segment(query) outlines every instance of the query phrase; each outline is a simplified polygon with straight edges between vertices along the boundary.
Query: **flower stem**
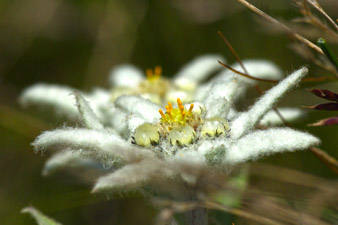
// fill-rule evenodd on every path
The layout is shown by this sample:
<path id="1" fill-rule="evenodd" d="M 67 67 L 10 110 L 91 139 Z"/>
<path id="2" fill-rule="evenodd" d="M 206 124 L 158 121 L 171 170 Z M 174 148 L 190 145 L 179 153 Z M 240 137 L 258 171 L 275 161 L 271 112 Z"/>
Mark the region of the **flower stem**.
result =
<path id="1" fill-rule="evenodd" d="M 193 210 L 185 212 L 185 219 L 186 223 L 184 224 L 191 225 L 207 225 L 208 223 L 208 216 L 207 209 L 205 208 L 201 208 L 197 207 L 199 208 L 194 208 Z"/>
<path id="2" fill-rule="evenodd" d="M 202 207 L 195 207 L 191 209 L 193 210 L 186 211 L 184 217 L 185 215 L 185 224 L 190 225 L 207 225 L 208 223 L 208 212 L 206 208 Z M 187 189 L 187 195 L 188 199 L 186 200 L 195 202 L 199 201 L 198 194 L 195 188 L 187 185 L 186 187 Z"/>

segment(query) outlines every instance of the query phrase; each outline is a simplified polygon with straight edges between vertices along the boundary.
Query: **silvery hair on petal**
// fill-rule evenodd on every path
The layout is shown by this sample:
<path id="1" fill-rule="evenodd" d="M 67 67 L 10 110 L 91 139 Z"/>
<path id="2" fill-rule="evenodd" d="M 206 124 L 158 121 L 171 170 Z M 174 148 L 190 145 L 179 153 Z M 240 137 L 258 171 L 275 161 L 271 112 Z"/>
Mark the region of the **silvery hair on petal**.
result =
<path id="1" fill-rule="evenodd" d="M 204 80 L 214 72 L 223 68 L 219 65 L 218 60 L 224 61 L 224 59 L 221 55 L 211 54 L 209 55 L 204 55 L 196 58 L 191 62 L 184 66 L 177 74 L 174 78 L 174 83 L 179 87 L 184 88 L 182 89 L 189 88 L 195 88 L 197 84 L 198 84 Z"/>
<path id="2" fill-rule="evenodd" d="M 121 65 L 113 68 L 109 76 L 109 81 L 111 86 L 114 87 L 124 87 L 133 88 L 137 86 L 141 81 L 145 79 L 144 73 L 139 69 L 132 65 L 126 64 L 125 65 Z"/>

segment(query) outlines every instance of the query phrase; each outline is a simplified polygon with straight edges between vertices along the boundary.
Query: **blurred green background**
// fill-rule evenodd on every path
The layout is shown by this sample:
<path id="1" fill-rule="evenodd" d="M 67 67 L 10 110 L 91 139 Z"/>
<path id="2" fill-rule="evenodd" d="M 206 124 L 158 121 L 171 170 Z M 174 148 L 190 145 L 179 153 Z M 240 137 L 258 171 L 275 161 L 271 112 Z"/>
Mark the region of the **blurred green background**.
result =
<path id="1" fill-rule="evenodd" d="M 65 224 L 151 224 L 156 214 L 155 209 L 137 193 L 110 196 L 90 195 L 90 184 L 66 172 L 47 177 L 41 176 L 41 170 L 49 152 L 42 155 L 34 154 L 30 144 L 40 132 L 63 125 L 65 121 L 46 111 L 31 108 L 23 110 L 17 103 L 18 96 L 24 88 L 38 82 L 42 82 L 66 85 L 87 91 L 96 86 L 107 87 L 107 77 L 112 67 L 124 63 L 131 63 L 144 70 L 155 65 L 162 65 L 165 75 L 172 76 L 184 65 L 195 57 L 207 53 L 218 53 L 225 56 L 229 64 L 236 61 L 216 31 L 220 30 L 224 33 L 242 59 L 264 58 L 275 62 L 285 73 L 290 72 L 304 64 L 310 65 L 310 76 L 325 76 L 330 74 L 306 61 L 292 51 L 288 37 L 280 33 L 274 33 L 262 24 L 262 20 L 235 0 L 174 0 L 168 1 L 138 0 L 1 0 L 0 5 L 0 172 L 0 224 L 36 224 L 28 215 L 19 214 L 24 206 L 32 205 Z M 298 170 L 331 179 L 337 176 L 332 172 L 308 151 L 272 156 L 254 163 L 268 163 Z M 320 147 L 338 159 L 337 144 L 338 136 L 337 127 L 322 127 L 310 128 L 305 125 L 322 118 L 335 115 L 334 112 L 314 112 L 309 110 L 307 117 L 293 124 L 296 128 L 305 129 L 321 138 L 323 143 Z M 328 83 L 306 83 L 286 97 L 280 104 L 297 107 L 323 102 L 303 89 L 309 87 L 323 87 L 338 91 L 337 81 Z M 292 1 L 279 0 L 269 1 L 251 1 L 269 14 L 288 22 L 299 15 Z M 333 18 L 338 18 L 337 2 L 330 0 L 322 5 Z M 252 90 L 248 95 L 248 105 L 258 95 Z M 337 43 L 329 43 L 338 53 Z M 315 41 L 319 36 L 315 33 L 310 40 Z"/>

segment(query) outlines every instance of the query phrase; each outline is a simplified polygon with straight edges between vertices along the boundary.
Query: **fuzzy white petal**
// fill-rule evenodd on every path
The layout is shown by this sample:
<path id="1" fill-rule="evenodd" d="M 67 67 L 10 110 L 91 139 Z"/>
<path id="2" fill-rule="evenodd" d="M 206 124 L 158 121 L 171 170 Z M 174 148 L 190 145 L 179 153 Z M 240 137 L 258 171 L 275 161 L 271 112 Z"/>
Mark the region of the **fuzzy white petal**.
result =
<path id="1" fill-rule="evenodd" d="M 99 178 L 94 187 L 92 191 L 93 192 L 110 191 L 119 189 L 128 190 L 138 188 L 140 187 L 149 180 L 157 176 L 162 176 L 163 168 L 159 160 L 147 161 L 149 160 L 144 160 L 138 163 L 129 164 L 108 175 Z"/>
<path id="2" fill-rule="evenodd" d="M 305 114 L 304 110 L 302 110 L 298 108 L 290 108 L 284 107 L 286 108 L 278 108 L 278 111 L 286 121 L 293 121 L 301 118 Z M 274 110 L 271 110 L 261 119 L 260 124 L 265 126 L 274 125 L 280 125 L 284 123 Z"/>
<path id="3" fill-rule="evenodd" d="M 128 113 L 118 108 L 116 108 L 112 114 L 110 123 L 114 129 L 115 130 L 120 134 L 125 137 L 127 134 L 128 136 Z"/>
<path id="4" fill-rule="evenodd" d="M 105 122 L 109 120 L 111 111 L 112 111 L 113 105 L 112 101 L 111 100 L 111 94 L 110 92 L 103 89 L 99 89 L 97 88 L 89 94 L 87 95 L 82 94 L 82 95 L 89 103 L 95 114 L 96 115 L 100 118 L 100 120 Z"/>
<path id="5" fill-rule="evenodd" d="M 90 129 L 100 130 L 104 128 L 103 127 L 96 115 L 94 113 L 88 102 L 82 97 L 80 93 L 76 92 L 74 92 L 74 94 L 79 112 L 81 121 L 84 125 L 86 127 Z"/>
<path id="6" fill-rule="evenodd" d="M 205 79 L 209 76 L 214 72 L 223 68 L 219 65 L 218 60 L 224 61 L 223 57 L 219 55 L 205 55 L 196 58 L 191 62 L 187 65 L 182 68 L 175 77 L 174 79 L 174 83 L 179 87 L 185 89 L 192 89 L 196 87 L 195 85 L 196 85 Z"/>
<path id="7" fill-rule="evenodd" d="M 75 103 L 74 97 L 71 93 L 75 90 L 68 87 L 56 85 L 40 84 L 36 84 L 25 89 L 21 96 L 19 100 L 21 104 L 25 106 L 32 105 L 38 105 L 51 107 L 59 114 L 63 116 L 67 116 L 68 118 L 73 119 L 77 117 L 78 113 Z"/>
<path id="8" fill-rule="evenodd" d="M 145 79 L 144 75 L 141 70 L 131 65 L 122 65 L 117 67 L 112 70 L 109 78 L 110 84 L 114 87 L 127 87 L 132 88 L 137 86 L 141 81 Z"/>
<path id="9" fill-rule="evenodd" d="M 239 85 L 237 79 L 232 79 L 232 80 L 220 82 L 215 82 L 210 86 L 207 97 L 203 100 L 203 102 L 207 110 L 207 112 L 206 117 L 209 118 L 217 116 L 220 117 L 225 118 L 236 96 Z"/>
<path id="10" fill-rule="evenodd" d="M 292 151 L 304 149 L 319 144 L 320 140 L 310 134 L 304 132 L 298 131 L 288 128 L 273 128 L 266 130 L 262 130 L 251 133 L 244 136 L 238 140 L 227 149 L 224 158 L 224 163 L 229 164 L 235 164 L 244 162 L 249 160 L 253 160 L 263 156 L 275 153 L 282 152 Z"/>
<path id="11" fill-rule="evenodd" d="M 175 154 L 171 160 L 172 163 L 177 166 L 179 165 L 183 165 L 200 166 L 205 165 L 205 160 L 204 156 L 197 151 L 193 150 L 189 150 L 185 151 L 180 151 Z"/>
<path id="12" fill-rule="evenodd" d="M 240 114 L 231 124 L 231 129 L 230 133 L 232 138 L 236 139 L 240 137 L 251 130 L 259 121 L 274 105 L 286 92 L 298 84 L 299 81 L 308 73 L 308 69 L 304 67 L 296 71 L 283 80 L 279 84 L 272 88 L 263 95 L 253 106 L 253 107 L 246 112 Z"/>
<path id="13" fill-rule="evenodd" d="M 160 108 L 160 106 L 138 96 L 135 96 L 129 95 L 127 96 L 121 96 L 115 100 L 115 105 L 120 108 L 126 111 L 127 112 L 135 114 L 139 116 L 148 122 L 152 123 L 159 120 L 161 116 L 160 115 L 158 111 Z"/>
<path id="14" fill-rule="evenodd" d="M 232 120 L 238 115 L 238 111 L 236 109 L 232 108 L 231 107 L 227 115 L 226 119 L 228 120 Z"/>
<path id="15" fill-rule="evenodd" d="M 43 171 L 43 175 L 49 175 L 54 172 L 60 169 L 72 167 L 87 167 L 98 168 L 102 168 L 98 162 L 90 158 L 83 155 L 81 151 L 74 152 L 70 150 L 68 151 L 62 151 L 55 154 L 47 160 L 44 166 Z"/>
<path id="16" fill-rule="evenodd" d="M 43 133 L 39 136 L 36 139 L 32 144 L 35 150 L 37 151 L 49 149 L 64 149 L 81 150 L 85 151 L 90 155 L 95 158 L 100 159 L 108 159 L 106 158 L 114 159 L 117 157 L 124 159 L 128 161 L 132 161 L 141 159 L 145 157 L 152 157 L 153 153 L 148 150 L 138 148 L 125 141 L 116 135 L 112 133 L 105 131 L 90 130 L 86 129 L 78 128 L 69 128 L 67 129 L 59 129 L 52 131 L 48 131 Z"/>
<path id="17" fill-rule="evenodd" d="M 244 60 L 243 63 L 246 69 L 250 75 L 256 77 L 256 78 L 267 79 L 276 80 L 280 80 L 283 78 L 283 74 L 279 67 L 273 63 L 269 61 L 265 60 L 260 60 L 254 59 L 256 60 Z M 244 72 L 242 68 L 239 64 L 240 63 L 235 63 L 237 64 L 232 65 L 233 68 L 241 72 Z M 254 84 L 257 82 L 255 81 L 247 78 L 241 77 L 243 79 L 247 82 Z"/>
<path id="18" fill-rule="evenodd" d="M 131 115 L 129 118 L 128 123 L 128 129 L 130 133 L 135 133 L 133 132 L 137 129 L 136 128 L 145 123 L 147 122 L 143 119 L 135 115 Z"/>

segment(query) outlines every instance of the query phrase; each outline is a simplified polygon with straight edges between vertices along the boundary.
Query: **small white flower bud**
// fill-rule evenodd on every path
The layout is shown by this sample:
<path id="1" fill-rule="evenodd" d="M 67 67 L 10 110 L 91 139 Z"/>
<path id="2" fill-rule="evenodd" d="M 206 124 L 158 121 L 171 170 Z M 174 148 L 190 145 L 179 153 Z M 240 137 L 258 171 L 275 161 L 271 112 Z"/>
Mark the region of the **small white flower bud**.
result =
<path id="1" fill-rule="evenodd" d="M 213 117 L 213 118 L 206 120 L 201 128 L 201 135 L 204 137 L 212 137 L 217 136 L 215 137 L 221 136 L 225 136 L 226 134 L 229 130 L 229 125 L 227 121 L 226 120 L 219 117 Z"/>
<path id="2" fill-rule="evenodd" d="M 145 147 L 151 147 L 149 146 L 158 144 L 160 136 L 159 137 L 158 127 L 149 123 L 145 123 L 143 124 L 137 128 L 136 128 L 135 132 L 134 139 L 137 145 Z"/>
<path id="3" fill-rule="evenodd" d="M 183 126 L 185 127 L 177 127 L 173 129 L 169 132 L 168 137 L 170 144 L 174 145 L 178 145 L 180 146 L 189 144 L 193 142 L 196 134 L 194 130 L 191 126 L 187 125 Z"/>

